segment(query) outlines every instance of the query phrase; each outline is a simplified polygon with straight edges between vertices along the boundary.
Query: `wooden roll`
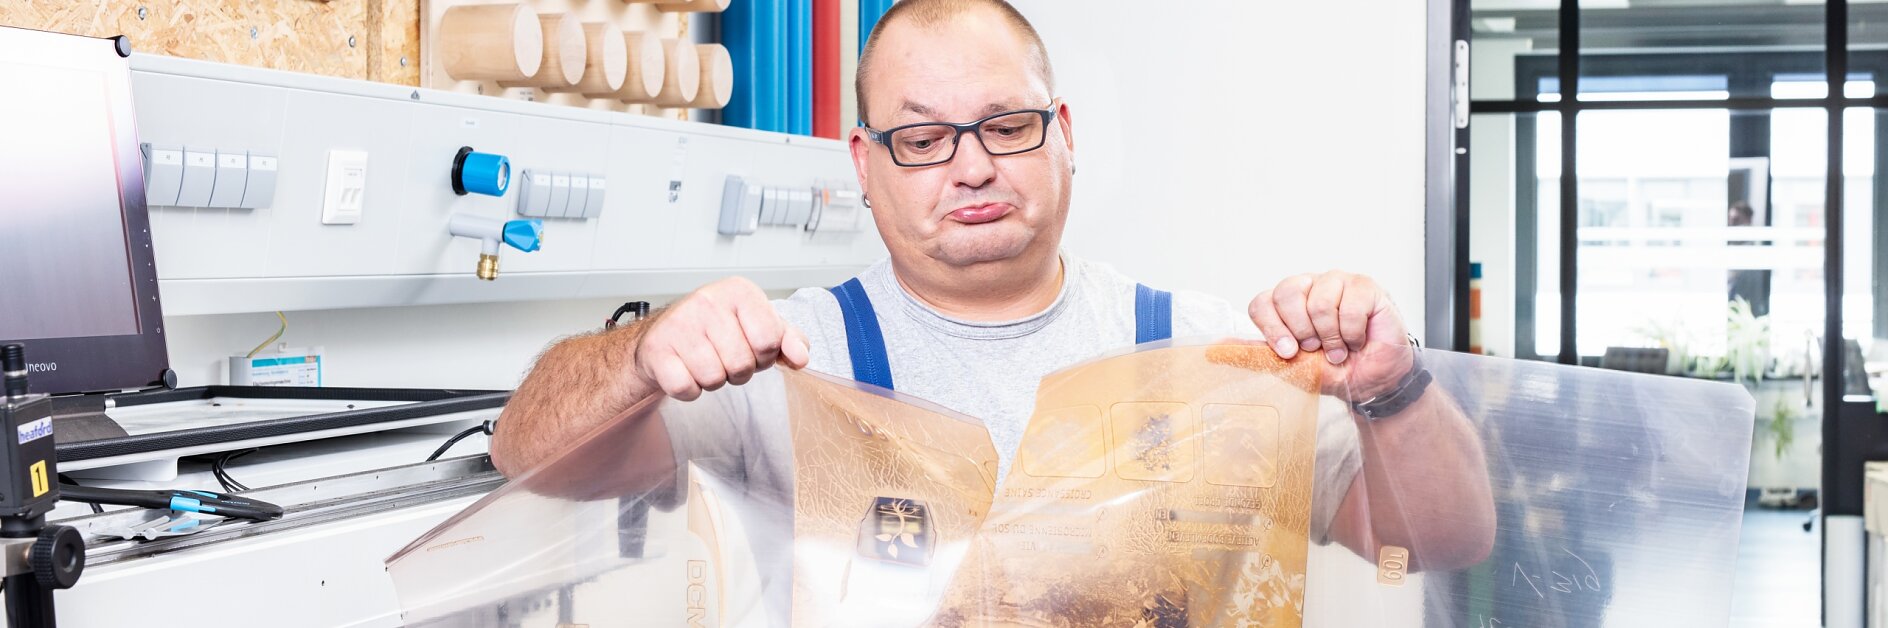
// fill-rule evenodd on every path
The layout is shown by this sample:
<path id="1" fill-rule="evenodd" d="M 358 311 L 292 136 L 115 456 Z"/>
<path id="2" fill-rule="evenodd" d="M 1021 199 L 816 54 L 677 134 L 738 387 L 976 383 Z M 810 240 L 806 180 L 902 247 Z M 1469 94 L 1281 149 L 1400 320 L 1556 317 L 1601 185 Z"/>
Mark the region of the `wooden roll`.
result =
<path id="1" fill-rule="evenodd" d="M 655 5 L 660 11 L 673 13 L 690 12 L 718 13 L 726 10 L 730 4 L 730 0 L 688 0 L 684 2 L 662 3 Z M 766 0 L 754 0 L 758 1 L 768 1 Z"/>
<path id="2" fill-rule="evenodd" d="M 539 72 L 545 52 L 544 37 L 534 13 L 521 4 L 457 5 L 446 10 L 439 25 L 438 58 L 447 74 L 456 80 L 480 80 L 513 81 L 528 80 Z"/>
<path id="3" fill-rule="evenodd" d="M 664 81 L 660 92 L 655 100 L 655 104 L 664 107 L 689 107 L 698 95 L 701 76 L 697 49 L 694 45 L 673 39 L 663 39 L 661 44 L 665 60 Z"/>
<path id="4" fill-rule="evenodd" d="M 628 51 L 623 34 L 616 25 L 606 22 L 583 23 L 586 46 L 586 62 L 583 74 L 574 86 L 567 88 L 556 88 L 549 91 L 573 91 L 592 96 L 607 96 L 621 88 L 624 82 L 628 68 Z"/>
<path id="5" fill-rule="evenodd" d="M 728 50 L 720 44 L 701 44 L 696 46 L 700 70 L 700 79 L 697 97 L 690 102 L 691 107 L 705 109 L 721 109 L 729 103 L 732 95 L 734 80 L 731 56 Z"/>
<path id="6" fill-rule="evenodd" d="M 586 49 L 584 28 L 574 15 L 567 13 L 546 13 L 538 16 L 541 32 L 544 42 L 541 59 L 541 67 L 534 77 L 520 80 L 499 81 L 500 85 L 506 87 L 532 87 L 548 89 L 567 88 L 575 85 L 584 73 L 586 62 L 585 55 Z"/>
<path id="7" fill-rule="evenodd" d="M 626 32 L 623 36 L 628 53 L 628 72 L 621 88 L 611 96 L 632 104 L 653 102 L 661 92 L 665 79 L 665 57 L 661 40 L 656 36 L 641 32 Z"/>

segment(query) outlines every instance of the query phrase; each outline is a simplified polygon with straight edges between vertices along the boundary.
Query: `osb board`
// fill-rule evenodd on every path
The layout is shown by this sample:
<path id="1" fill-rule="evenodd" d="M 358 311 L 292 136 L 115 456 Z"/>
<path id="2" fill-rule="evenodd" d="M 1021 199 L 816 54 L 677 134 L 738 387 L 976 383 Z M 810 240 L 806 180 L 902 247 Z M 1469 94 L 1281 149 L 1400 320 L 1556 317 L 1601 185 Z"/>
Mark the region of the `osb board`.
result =
<path id="1" fill-rule="evenodd" d="M 459 81 L 447 74 L 437 59 L 440 43 L 434 35 L 445 12 L 450 7 L 467 5 L 522 4 L 539 14 L 573 12 L 581 22 L 611 22 L 624 32 L 636 31 L 656 34 L 663 38 L 701 40 L 691 33 L 691 23 L 705 25 L 711 14 L 660 12 L 654 4 L 616 0 L 420 0 L 424 18 L 422 40 L 425 58 L 421 68 L 423 86 L 442 90 L 490 95 L 523 100 L 657 116 L 681 120 L 688 120 L 691 110 L 663 108 L 652 105 L 628 104 L 612 99 L 595 99 L 572 93 L 553 93 L 531 88 L 505 88 L 492 81 Z"/>
<path id="2" fill-rule="evenodd" d="M 418 85 L 417 59 L 419 54 L 418 0 L 262 0 L 95 0 L 88 2 L 59 0 L 0 1 L 0 25 L 101 37 L 127 35 L 135 51 L 251 66 L 412 85 Z"/>

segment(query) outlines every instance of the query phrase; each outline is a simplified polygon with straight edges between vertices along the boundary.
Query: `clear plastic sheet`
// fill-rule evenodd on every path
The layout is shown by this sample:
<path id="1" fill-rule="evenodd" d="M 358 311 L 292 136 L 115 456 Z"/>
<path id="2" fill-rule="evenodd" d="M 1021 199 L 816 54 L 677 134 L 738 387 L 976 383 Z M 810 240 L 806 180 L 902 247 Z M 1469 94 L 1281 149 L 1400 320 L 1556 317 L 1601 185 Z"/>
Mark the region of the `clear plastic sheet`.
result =
<path id="1" fill-rule="evenodd" d="M 772 371 L 690 403 L 648 400 L 431 531 L 387 561 L 409 625 L 494 626 L 970 626 L 1725 626 L 1748 459 L 1754 405 L 1741 388 L 1727 384 L 1422 351 L 1419 360 L 1436 378 L 1420 402 L 1380 423 L 1318 420 L 1335 396 L 1368 397 L 1356 364 L 1398 365 L 1418 354 L 1383 356 L 1330 368 L 1317 353 L 1283 362 L 1260 344 L 1225 342 L 1152 344 L 1045 377 L 1010 478 L 996 482 L 997 453 L 981 423 L 918 400 L 813 373 Z M 1347 437 L 1357 444 L 1364 470 L 1326 489 L 1315 479 L 1344 462 L 1319 443 Z M 1327 545 L 1313 529 L 1314 510 L 1342 503 Z"/>

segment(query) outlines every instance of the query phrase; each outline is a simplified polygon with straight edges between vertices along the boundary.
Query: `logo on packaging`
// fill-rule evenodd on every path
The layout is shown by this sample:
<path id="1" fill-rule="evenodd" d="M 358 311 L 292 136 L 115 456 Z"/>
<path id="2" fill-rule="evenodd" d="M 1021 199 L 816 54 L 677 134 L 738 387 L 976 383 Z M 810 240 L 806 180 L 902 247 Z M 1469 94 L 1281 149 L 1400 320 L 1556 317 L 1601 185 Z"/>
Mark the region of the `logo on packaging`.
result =
<path id="1" fill-rule="evenodd" d="M 857 542 L 857 551 L 864 557 L 886 562 L 915 566 L 925 566 L 932 553 L 933 533 L 929 509 L 924 502 L 901 498 L 877 497 L 861 522 Z"/>
<path id="2" fill-rule="evenodd" d="M 706 609 L 707 593 L 706 583 L 707 565 L 705 561 L 691 560 L 686 564 L 688 584 L 686 591 L 687 619 L 687 625 L 693 628 L 704 627 L 707 617 Z"/>
<path id="3" fill-rule="evenodd" d="M 17 426 L 19 444 L 24 444 L 48 436 L 52 435 L 52 424 L 50 416 Z"/>

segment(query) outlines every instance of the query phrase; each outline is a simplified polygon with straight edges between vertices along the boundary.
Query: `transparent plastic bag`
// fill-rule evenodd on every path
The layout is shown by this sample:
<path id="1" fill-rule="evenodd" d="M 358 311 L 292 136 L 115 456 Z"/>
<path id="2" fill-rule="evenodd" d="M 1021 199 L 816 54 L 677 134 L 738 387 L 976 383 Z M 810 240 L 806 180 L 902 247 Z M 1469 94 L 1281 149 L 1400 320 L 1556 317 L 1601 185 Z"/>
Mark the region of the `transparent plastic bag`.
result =
<path id="1" fill-rule="evenodd" d="M 422 537 L 387 561 L 409 624 L 653 626 L 1470 626 L 1721 626 L 1726 622 L 1753 415 L 1749 395 L 1726 384 L 1421 351 L 1419 360 L 1435 378 L 1420 402 L 1381 421 L 1318 421 L 1336 397 L 1364 398 L 1382 391 L 1353 369 L 1419 359 L 1400 346 L 1332 368 L 1316 353 L 1285 362 L 1256 342 L 1155 343 L 1046 376 L 1010 476 L 998 490 L 996 453 L 981 423 L 909 397 L 813 373 L 771 371 L 692 403 L 650 399 Z M 1327 546 L 1312 529 L 1313 511 L 1341 504 Z M 1328 444 L 1355 440 L 1353 458 Z M 1347 482 L 1319 483 L 1348 467 Z"/>

